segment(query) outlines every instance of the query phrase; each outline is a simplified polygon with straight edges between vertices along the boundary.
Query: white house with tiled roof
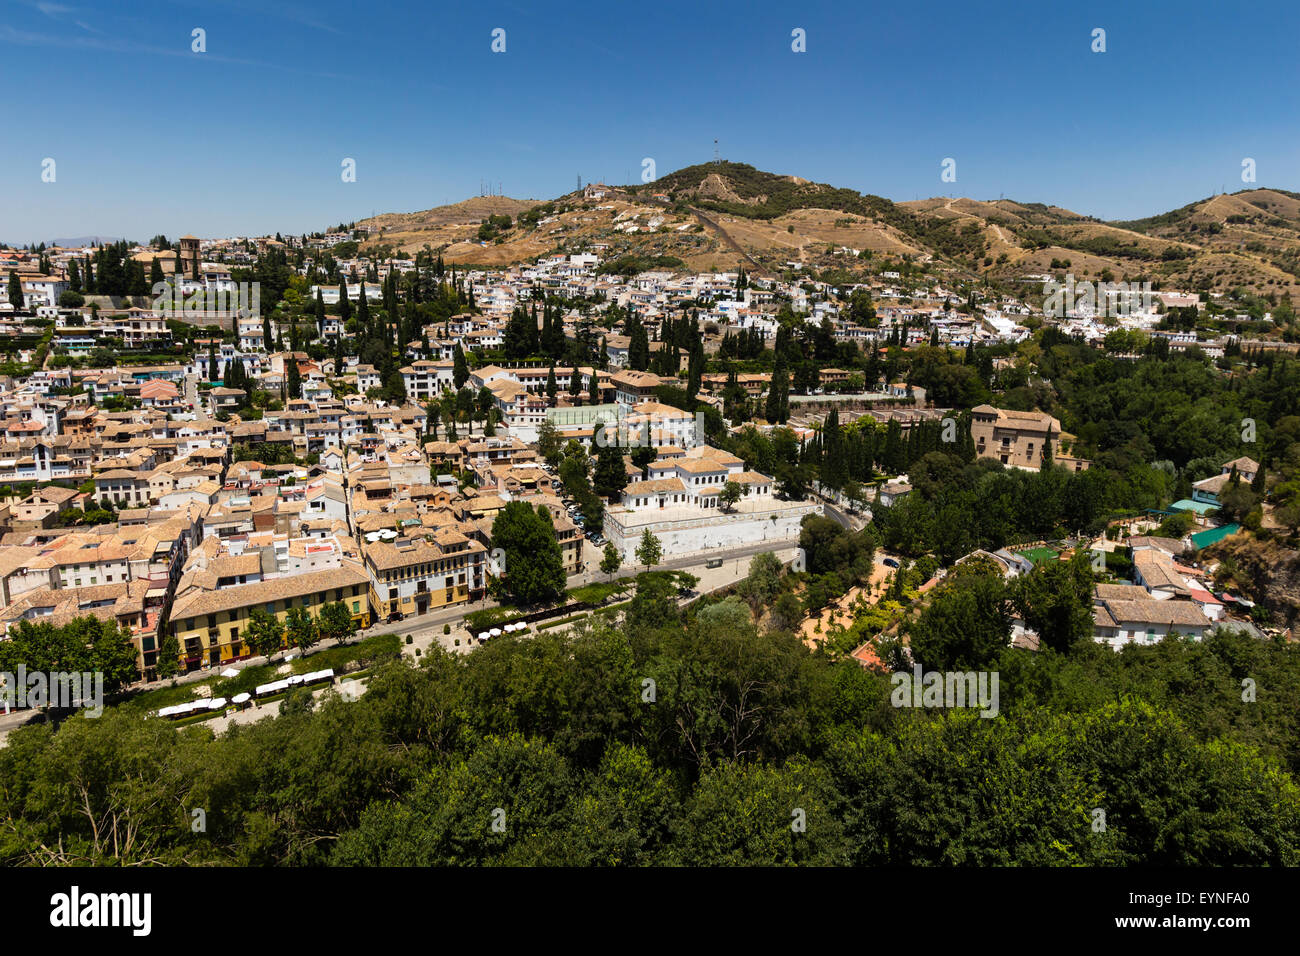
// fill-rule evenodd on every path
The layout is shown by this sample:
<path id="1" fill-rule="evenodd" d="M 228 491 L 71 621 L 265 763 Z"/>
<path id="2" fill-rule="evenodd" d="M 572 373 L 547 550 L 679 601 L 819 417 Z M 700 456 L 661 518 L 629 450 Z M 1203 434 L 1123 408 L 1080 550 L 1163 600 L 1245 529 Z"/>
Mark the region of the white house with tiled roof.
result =
<path id="1" fill-rule="evenodd" d="M 1253 481 L 1260 467 L 1257 461 L 1244 456 L 1222 464 L 1220 473 L 1193 483 L 1193 500 L 1210 504 L 1219 504 L 1219 496 L 1230 481 L 1234 468 L 1241 483 L 1248 484 Z"/>
<path id="2" fill-rule="evenodd" d="M 821 512 L 821 506 L 807 501 L 784 501 L 776 497 L 773 478 L 745 469 L 743 461 L 730 453 L 706 445 L 686 450 L 678 449 L 648 465 L 646 478 L 626 485 L 620 503 L 607 509 L 604 530 L 607 537 L 622 554 L 626 563 L 636 563 L 635 551 L 646 530 L 660 539 L 665 556 L 689 554 L 765 541 L 776 543 L 797 540 L 803 517 Z M 722 504 L 723 489 L 729 481 L 742 486 L 742 499 L 730 506 Z"/>

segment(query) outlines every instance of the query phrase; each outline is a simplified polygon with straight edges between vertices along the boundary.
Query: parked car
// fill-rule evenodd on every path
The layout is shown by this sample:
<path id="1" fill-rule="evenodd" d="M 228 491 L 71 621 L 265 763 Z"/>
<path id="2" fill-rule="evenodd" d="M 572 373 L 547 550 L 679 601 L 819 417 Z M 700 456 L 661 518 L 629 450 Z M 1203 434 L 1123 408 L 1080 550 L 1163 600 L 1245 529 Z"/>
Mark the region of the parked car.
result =
<path id="1" fill-rule="evenodd" d="M 892 558 L 884 558 L 882 562 L 885 566 L 896 568 L 900 567 L 898 561 Z"/>

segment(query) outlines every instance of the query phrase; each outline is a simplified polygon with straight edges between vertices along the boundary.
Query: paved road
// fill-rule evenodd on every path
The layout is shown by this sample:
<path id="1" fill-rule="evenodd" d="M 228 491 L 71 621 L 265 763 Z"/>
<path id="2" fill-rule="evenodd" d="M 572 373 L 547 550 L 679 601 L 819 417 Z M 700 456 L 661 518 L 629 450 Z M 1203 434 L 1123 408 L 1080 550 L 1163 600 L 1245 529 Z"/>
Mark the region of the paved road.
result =
<path id="1" fill-rule="evenodd" d="M 467 605 L 457 605 L 389 624 L 375 625 L 363 632 L 364 636 L 381 633 L 416 634 L 433 630 L 441 631 L 444 624 L 451 624 L 454 629 L 467 613 L 497 606 L 497 601 L 489 599 Z M 688 570 L 700 577 L 706 571 L 705 564 L 711 560 L 722 559 L 726 569 L 732 560 L 747 558 L 760 553 L 771 552 L 794 547 L 797 542 L 793 540 L 781 541 L 767 541 L 730 549 L 720 549 L 671 558 L 656 566 L 656 570 Z M 589 570 L 570 576 L 566 582 L 569 589 L 611 578 L 596 570 L 601 552 L 584 539 L 583 557 Z M 646 569 L 641 565 L 623 566 L 611 579 L 617 580 L 634 577 Z M 739 571 L 731 570 L 737 581 L 749 572 L 746 564 Z"/>
<path id="2" fill-rule="evenodd" d="M 375 634 L 388 633 L 412 637 L 412 644 L 402 646 L 403 653 L 413 656 L 418 648 L 423 654 L 435 641 L 449 651 L 465 652 L 471 649 L 470 635 L 462 626 L 463 617 L 469 612 L 497 606 L 497 601 L 487 600 L 467 605 L 461 604 L 389 624 L 374 625 L 351 638 L 350 642 Z M 757 554 L 771 552 L 785 561 L 791 560 L 797 545 L 796 539 L 781 541 L 767 541 L 730 549 L 719 549 L 671 558 L 656 566 L 656 570 L 688 570 L 700 578 L 699 592 L 706 593 L 740 580 L 748 574 L 748 559 Z M 211 668 L 200 669 L 174 678 L 177 684 L 201 683 L 217 679 L 221 670 L 231 666 L 239 669 L 266 662 L 266 657 L 257 656 Z M 0 746 L 9 731 L 26 723 L 34 715 L 29 711 L 15 711 L 6 715 L 0 709 Z M 567 583 L 570 588 L 610 579 L 595 569 L 569 576 Z M 287 653 L 306 656 L 336 645 L 335 641 L 325 640 L 310 648 L 305 654 L 301 651 L 282 652 L 276 663 L 285 662 Z M 596 568 L 601 552 L 584 539 L 584 557 L 588 568 Z M 638 565 L 624 567 L 612 577 L 617 580 L 635 577 L 645 569 Z M 169 680 L 146 685 L 137 685 L 134 690 L 153 689 L 170 684 Z M 705 563 L 719 559 L 723 561 L 721 568 L 707 569 Z M 450 634 L 443 634 L 443 625 L 450 625 Z M 243 722 L 252 718 L 242 716 L 235 722 Z"/>
<path id="3" fill-rule="evenodd" d="M 855 532 L 860 531 L 872 521 L 872 513 L 869 507 L 864 513 L 848 510 L 822 499 L 825 513 L 844 528 Z"/>
<path id="4" fill-rule="evenodd" d="M 847 530 L 854 530 L 852 523 L 848 516 L 835 506 L 828 502 L 823 501 L 823 506 L 825 514 L 830 517 Z"/>

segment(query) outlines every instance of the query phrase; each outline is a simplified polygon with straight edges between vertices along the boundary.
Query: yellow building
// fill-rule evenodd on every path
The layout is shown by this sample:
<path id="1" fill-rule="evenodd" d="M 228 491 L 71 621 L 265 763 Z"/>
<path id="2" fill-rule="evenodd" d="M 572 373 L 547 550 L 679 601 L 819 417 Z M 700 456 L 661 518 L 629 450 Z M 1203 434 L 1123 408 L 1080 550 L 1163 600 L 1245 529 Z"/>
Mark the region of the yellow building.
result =
<path id="1" fill-rule="evenodd" d="M 243 639 L 251 612 L 260 608 L 282 620 L 290 608 L 303 607 L 315 618 L 326 603 L 343 602 L 359 628 L 368 627 L 370 619 L 367 597 L 367 574 L 354 564 L 344 567 L 301 574 L 215 590 L 194 590 L 176 599 L 170 617 L 171 626 L 180 644 L 180 662 L 184 670 L 208 664 L 218 664 L 248 656 L 253 653 Z"/>
<path id="2" fill-rule="evenodd" d="M 486 550 L 483 545 L 448 526 L 435 532 L 430 539 L 399 539 L 391 543 L 376 541 L 365 546 L 365 562 L 369 585 L 369 599 L 378 620 L 424 614 L 442 607 L 470 602 L 483 596 L 486 583 Z"/>

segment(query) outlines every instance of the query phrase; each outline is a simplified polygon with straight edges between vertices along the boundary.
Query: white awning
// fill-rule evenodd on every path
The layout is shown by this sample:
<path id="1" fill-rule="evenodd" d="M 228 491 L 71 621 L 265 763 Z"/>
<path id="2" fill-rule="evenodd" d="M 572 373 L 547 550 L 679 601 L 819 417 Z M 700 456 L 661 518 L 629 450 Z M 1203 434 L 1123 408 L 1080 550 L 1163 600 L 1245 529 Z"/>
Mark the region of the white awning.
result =
<path id="1" fill-rule="evenodd" d="M 166 707 L 159 709 L 158 716 L 163 717 L 179 717 L 200 710 L 207 709 L 210 702 L 206 699 L 200 699 Z"/>

